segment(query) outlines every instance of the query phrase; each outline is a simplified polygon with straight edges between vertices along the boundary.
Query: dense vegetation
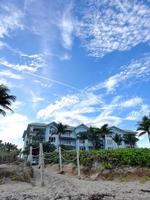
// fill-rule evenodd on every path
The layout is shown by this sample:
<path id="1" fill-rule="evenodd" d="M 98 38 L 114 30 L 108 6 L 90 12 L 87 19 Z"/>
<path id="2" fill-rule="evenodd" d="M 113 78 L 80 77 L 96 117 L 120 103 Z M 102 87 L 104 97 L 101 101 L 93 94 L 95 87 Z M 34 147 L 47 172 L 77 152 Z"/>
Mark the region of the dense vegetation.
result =
<path id="1" fill-rule="evenodd" d="M 19 150 L 16 145 L 9 143 L 10 142 L 6 143 L 7 142 L 3 143 L 0 139 L 0 163 L 12 162 L 15 161 L 20 152 L 20 148 Z"/>
<path id="2" fill-rule="evenodd" d="M 43 151 L 46 152 L 51 152 L 55 150 L 56 149 L 55 145 L 48 142 L 43 142 Z M 32 152 L 33 155 L 38 155 L 39 153 L 39 142 L 35 142 L 37 143 L 33 143 L 32 146 L 33 149 Z M 31 144 L 27 145 L 25 149 L 24 149 L 22 153 L 25 155 L 28 155 L 30 150 L 30 145 Z"/>
<path id="3" fill-rule="evenodd" d="M 106 150 L 102 150 L 84 151 L 80 151 L 80 164 L 86 167 L 91 168 L 96 163 L 98 163 L 98 165 L 108 169 L 110 169 L 122 166 L 133 166 L 150 167 L 150 149 L 142 148 L 138 148 L 132 149 L 134 148 L 128 148 L 124 149 L 118 148 L 120 149 Z M 72 163 L 76 164 L 76 160 L 75 162 L 74 160 L 76 156 L 76 152 L 74 151 L 62 151 L 62 155 L 64 159 L 63 158 L 63 163 L 69 163 L 74 162 Z M 46 163 L 58 163 L 58 154 L 59 153 L 55 152 L 48 155 L 46 155 L 45 159 Z"/>

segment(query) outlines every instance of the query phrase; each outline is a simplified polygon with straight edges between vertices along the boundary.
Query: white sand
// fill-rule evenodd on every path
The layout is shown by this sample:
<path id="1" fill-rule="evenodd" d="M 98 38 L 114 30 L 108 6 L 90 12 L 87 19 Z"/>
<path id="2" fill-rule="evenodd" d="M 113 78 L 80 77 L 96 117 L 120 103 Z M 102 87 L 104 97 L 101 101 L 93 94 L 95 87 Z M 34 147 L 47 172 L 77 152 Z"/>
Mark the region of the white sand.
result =
<path id="1" fill-rule="evenodd" d="M 40 176 L 39 171 L 37 168 L 35 171 L 35 186 L 25 183 L 21 183 L 9 182 L 0 186 L 0 200 L 54 200 L 59 199 L 68 200 L 70 199 L 75 200 L 90 199 L 85 195 L 96 193 L 103 193 L 108 195 L 103 198 L 99 198 L 99 200 L 137 200 L 150 200 L 150 192 L 142 192 L 141 189 L 150 190 L 150 182 L 145 182 L 147 183 L 142 184 L 138 182 L 126 182 L 104 181 L 94 181 L 80 180 L 75 177 L 57 174 L 54 172 L 45 169 L 45 186 L 40 188 Z M 95 200 L 97 199 L 92 199 Z"/>

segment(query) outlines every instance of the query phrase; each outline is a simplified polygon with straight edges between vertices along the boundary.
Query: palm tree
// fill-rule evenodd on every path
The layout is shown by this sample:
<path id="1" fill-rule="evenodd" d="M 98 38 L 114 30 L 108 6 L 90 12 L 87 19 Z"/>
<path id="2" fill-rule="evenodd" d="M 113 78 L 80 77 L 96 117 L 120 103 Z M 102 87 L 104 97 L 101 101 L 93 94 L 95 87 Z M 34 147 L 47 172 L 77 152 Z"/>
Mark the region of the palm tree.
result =
<path id="1" fill-rule="evenodd" d="M 67 125 L 63 125 L 61 122 L 57 124 L 57 132 L 59 140 L 59 147 L 61 144 L 61 134 L 62 136 L 65 132 L 67 127 Z"/>
<path id="2" fill-rule="evenodd" d="M 81 140 L 85 140 L 88 139 L 88 131 L 84 131 L 86 132 L 79 132 L 77 136 L 77 138 Z"/>
<path id="3" fill-rule="evenodd" d="M 99 128 L 91 127 L 90 127 L 87 132 L 87 139 L 92 142 L 94 149 L 96 149 L 100 148 L 101 144 L 100 146 L 100 142 L 101 132 Z"/>
<path id="4" fill-rule="evenodd" d="M 138 122 L 138 126 L 137 130 L 141 132 L 140 133 L 139 136 L 143 135 L 147 133 L 148 135 L 149 141 L 150 143 L 150 117 L 146 116 L 145 115 L 139 123 Z"/>
<path id="5" fill-rule="evenodd" d="M 100 131 L 102 136 L 105 137 L 103 136 L 107 135 L 111 133 L 111 129 L 109 128 L 108 124 L 105 124 L 101 126 Z"/>
<path id="6" fill-rule="evenodd" d="M 39 129 L 35 131 L 35 133 L 35 135 L 33 136 L 31 135 L 31 136 L 33 143 L 35 143 L 40 144 L 38 143 L 43 142 L 44 138 L 44 135 L 45 131 L 43 129 Z M 33 133 L 30 134 L 33 134 L 34 133 L 33 131 Z"/>
<path id="7" fill-rule="evenodd" d="M 10 91 L 5 85 L 1 84 L 0 87 L 0 108 L 1 106 L 0 111 L 0 115 L 1 113 L 4 117 L 6 115 L 6 111 L 4 110 L 8 110 L 13 112 L 13 111 L 10 107 L 12 103 L 13 102 L 17 99 L 16 98 L 14 95 L 10 95 Z"/>
<path id="8" fill-rule="evenodd" d="M 120 144 L 121 146 L 122 140 L 123 140 L 121 135 L 116 133 L 114 137 L 112 137 L 112 138 L 117 145 L 119 149 Z"/>
<path id="9" fill-rule="evenodd" d="M 105 140 L 106 138 L 104 137 L 112 133 L 111 128 L 107 125 L 109 124 L 105 124 L 100 127 L 101 137 L 103 141 L 103 148 L 105 145 Z"/>
<path id="10" fill-rule="evenodd" d="M 135 147 L 136 143 L 139 139 L 137 138 L 136 137 L 134 133 L 133 132 L 129 132 L 125 134 L 124 133 L 123 140 L 125 143 L 126 144 L 130 145 L 131 148 Z"/>

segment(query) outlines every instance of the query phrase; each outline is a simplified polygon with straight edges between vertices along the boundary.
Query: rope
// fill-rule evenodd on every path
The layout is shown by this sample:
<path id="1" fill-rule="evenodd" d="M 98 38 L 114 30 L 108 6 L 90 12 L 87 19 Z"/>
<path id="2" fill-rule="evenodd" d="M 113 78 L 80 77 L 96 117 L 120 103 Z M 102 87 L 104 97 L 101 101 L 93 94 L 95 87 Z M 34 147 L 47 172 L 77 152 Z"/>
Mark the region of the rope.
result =
<path id="1" fill-rule="evenodd" d="M 76 158 L 72 160 L 68 160 L 61 155 L 62 159 L 66 161 L 71 162 L 75 161 L 77 158 Z"/>
<path id="2" fill-rule="evenodd" d="M 45 161 L 53 161 L 53 159 L 50 158 L 44 158 Z M 55 157 L 56 159 L 59 159 L 57 157 Z M 54 157 L 53 157 L 54 158 Z"/>
<path id="3" fill-rule="evenodd" d="M 45 157 L 44 155 L 44 159 L 49 159 L 57 158 L 57 155 L 53 155 L 52 157 L 46 158 Z"/>
<path id="4" fill-rule="evenodd" d="M 45 154 L 49 155 L 57 152 L 55 151 L 51 151 L 53 152 L 42 152 Z"/>
<path id="5" fill-rule="evenodd" d="M 32 150 L 39 149 L 39 147 L 38 147 L 33 148 L 32 146 Z"/>
<path id="6" fill-rule="evenodd" d="M 62 148 L 60 149 L 67 152 L 75 152 L 77 150 L 66 150 Z"/>

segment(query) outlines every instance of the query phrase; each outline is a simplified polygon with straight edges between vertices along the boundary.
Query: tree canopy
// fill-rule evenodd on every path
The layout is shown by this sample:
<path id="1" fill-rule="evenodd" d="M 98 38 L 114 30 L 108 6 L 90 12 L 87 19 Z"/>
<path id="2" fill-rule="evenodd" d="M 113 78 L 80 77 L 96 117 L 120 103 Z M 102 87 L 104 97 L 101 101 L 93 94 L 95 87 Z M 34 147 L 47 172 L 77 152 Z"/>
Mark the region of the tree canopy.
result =
<path id="1" fill-rule="evenodd" d="M 7 86 L 6 86 L 2 84 L 0 86 L 0 115 L 1 113 L 4 117 L 6 115 L 6 111 L 8 110 L 12 112 L 14 111 L 11 109 L 12 101 L 13 103 L 16 99 L 16 98 L 15 96 L 10 94 L 10 91 Z"/>

